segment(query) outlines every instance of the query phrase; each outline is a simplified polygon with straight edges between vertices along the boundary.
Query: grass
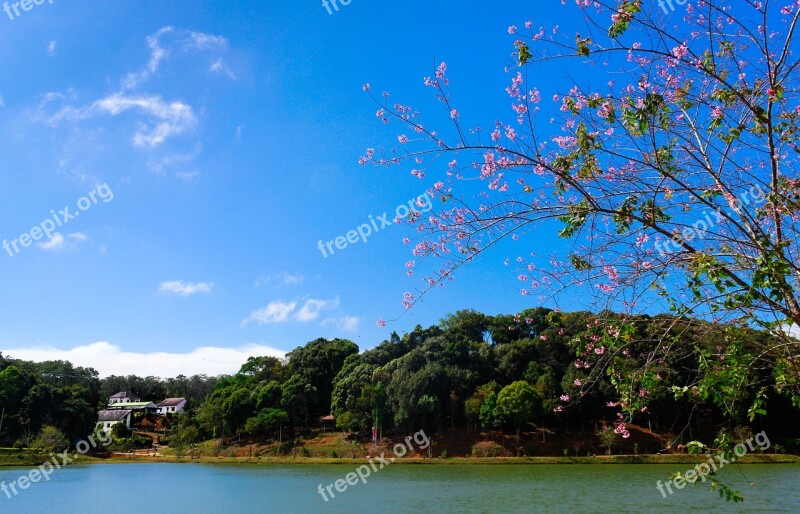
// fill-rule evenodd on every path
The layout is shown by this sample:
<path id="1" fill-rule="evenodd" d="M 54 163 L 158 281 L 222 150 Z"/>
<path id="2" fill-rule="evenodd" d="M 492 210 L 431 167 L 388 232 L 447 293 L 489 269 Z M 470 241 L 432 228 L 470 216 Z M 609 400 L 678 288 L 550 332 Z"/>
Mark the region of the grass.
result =
<path id="1" fill-rule="evenodd" d="M 2 448 L 0 451 L 0 467 L 37 467 L 50 457 L 45 455 L 41 455 L 26 449 L 16 449 Z M 95 457 L 84 455 L 76 455 L 74 451 L 69 455 L 72 459 L 71 464 L 82 464 L 98 462 L 104 460 Z"/>
<path id="2" fill-rule="evenodd" d="M 580 457 L 514 457 L 454 458 L 443 459 L 437 458 L 408 458 L 398 459 L 394 464 L 413 465 L 499 465 L 504 464 L 525 465 L 558 464 L 693 464 L 705 461 L 707 457 L 682 454 L 669 454 L 667 455 L 623 455 Z M 359 465 L 364 463 L 367 458 L 355 458 L 294 457 L 288 456 L 281 457 L 267 456 L 257 457 L 205 456 L 190 458 L 187 454 L 180 459 L 173 455 L 163 455 L 155 457 L 135 456 L 118 456 L 98 462 L 113 463 L 164 463 L 235 464 L 292 465 Z M 800 464 L 800 457 L 788 455 L 770 454 L 752 454 L 736 462 L 746 464 L 765 464 L 769 463 Z"/>

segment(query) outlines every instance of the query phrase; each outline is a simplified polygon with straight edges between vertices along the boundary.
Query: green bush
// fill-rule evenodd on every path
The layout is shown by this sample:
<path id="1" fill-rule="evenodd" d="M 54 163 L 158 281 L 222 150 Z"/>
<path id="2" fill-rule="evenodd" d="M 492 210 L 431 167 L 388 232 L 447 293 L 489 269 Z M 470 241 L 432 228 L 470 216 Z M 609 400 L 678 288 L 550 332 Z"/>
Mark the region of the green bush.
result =
<path id="1" fill-rule="evenodd" d="M 55 427 L 47 425 L 45 425 L 31 444 L 32 449 L 38 452 L 47 453 L 56 453 L 62 451 L 68 447 L 69 443 L 63 433 Z"/>

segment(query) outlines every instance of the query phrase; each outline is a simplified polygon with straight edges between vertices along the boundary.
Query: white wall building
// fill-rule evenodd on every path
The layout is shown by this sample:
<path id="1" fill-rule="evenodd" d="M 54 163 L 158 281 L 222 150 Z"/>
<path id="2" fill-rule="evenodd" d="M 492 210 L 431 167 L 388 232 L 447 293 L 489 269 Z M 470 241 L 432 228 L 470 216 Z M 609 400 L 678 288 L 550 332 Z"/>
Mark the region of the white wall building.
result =
<path id="1" fill-rule="evenodd" d="M 119 423 L 124 423 L 127 428 L 130 428 L 132 410 L 116 409 L 114 410 L 103 410 L 98 412 L 98 418 L 97 427 L 107 433 L 108 433 L 112 430 L 113 426 Z"/>
<path id="2" fill-rule="evenodd" d="M 163 401 L 158 403 L 158 415 L 164 415 L 170 413 L 174 414 L 183 412 L 186 404 L 186 398 L 168 398 Z"/>

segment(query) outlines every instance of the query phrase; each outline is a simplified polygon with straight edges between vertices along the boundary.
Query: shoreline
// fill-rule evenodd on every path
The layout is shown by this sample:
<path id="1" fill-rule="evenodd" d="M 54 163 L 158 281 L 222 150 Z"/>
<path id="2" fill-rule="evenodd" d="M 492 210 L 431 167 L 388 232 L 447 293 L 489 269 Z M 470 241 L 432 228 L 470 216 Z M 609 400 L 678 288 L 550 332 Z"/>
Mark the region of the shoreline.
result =
<path id="1" fill-rule="evenodd" d="M 622 455 L 583 457 L 490 457 L 416 458 L 406 458 L 398 459 L 392 464 L 409 465 L 450 465 L 461 466 L 484 465 L 577 465 L 664 464 L 696 464 L 708 460 L 706 455 L 671 454 L 665 455 Z M 167 456 L 117 455 L 106 458 L 83 456 L 74 463 L 79 465 L 110 464 L 175 463 L 184 464 L 223 464 L 277 466 L 338 465 L 362 465 L 366 458 L 362 458 L 268 457 L 211 457 L 205 456 L 196 458 Z M 800 464 L 800 456 L 777 454 L 757 454 L 749 455 L 737 462 L 737 464 Z M 35 466 L 35 462 L 9 462 L 3 459 L 0 463 L 0 468 Z"/>

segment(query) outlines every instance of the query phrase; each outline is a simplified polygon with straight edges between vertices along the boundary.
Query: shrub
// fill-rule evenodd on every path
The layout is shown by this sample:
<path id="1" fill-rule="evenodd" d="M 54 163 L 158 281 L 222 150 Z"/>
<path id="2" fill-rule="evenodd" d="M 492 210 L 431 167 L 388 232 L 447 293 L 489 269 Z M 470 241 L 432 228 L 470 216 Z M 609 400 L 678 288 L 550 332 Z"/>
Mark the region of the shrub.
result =
<path id="1" fill-rule="evenodd" d="M 44 425 L 39 434 L 34 440 L 31 447 L 36 451 L 46 453 L 56 453 L 65 449 L 70 445 L 63 433 L 55 427 L 48 425 Z"/>

